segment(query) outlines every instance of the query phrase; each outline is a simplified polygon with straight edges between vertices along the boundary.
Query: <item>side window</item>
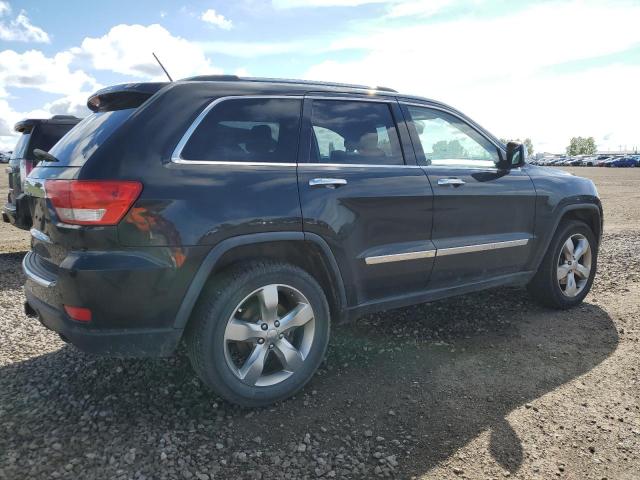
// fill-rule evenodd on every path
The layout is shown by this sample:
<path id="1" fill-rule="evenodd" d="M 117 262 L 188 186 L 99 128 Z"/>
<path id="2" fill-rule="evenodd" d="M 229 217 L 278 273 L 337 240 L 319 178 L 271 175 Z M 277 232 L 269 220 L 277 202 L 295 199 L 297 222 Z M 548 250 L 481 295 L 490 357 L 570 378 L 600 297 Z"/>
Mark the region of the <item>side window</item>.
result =
<path id="1" fill-rule="evenodd" d="M 194 131 L 181 153 L 181 158 L 187 160 L 202 160 L 240 162 L 295 163 L 297 159 L 298 134 L 301 108 L 301 99 L 259 98 L 225 100 L 214 106 Z"/>
<path id="2" fill-rule="evenodd" d="M 342 100 L 313 100 L 311 119 L 314 137 L 312 142 L 310 160 L 316 163 L 361 164 L 402 165 L 404 163 L 398 135 L 389 105 L 381 102 L 352 101 Z"/>
<path id="3" fill-rule="evenodd" d="M 495 167 L 499 160 L 497 147 L 466 123 L 454 116 L 438 110 L 423 107 L 407 106 L 410 116 L 410 128 L 419 139 L 420 144 L 417 153 L 419 158 L 429 165 L 454 165 L 474 167 Z"/>

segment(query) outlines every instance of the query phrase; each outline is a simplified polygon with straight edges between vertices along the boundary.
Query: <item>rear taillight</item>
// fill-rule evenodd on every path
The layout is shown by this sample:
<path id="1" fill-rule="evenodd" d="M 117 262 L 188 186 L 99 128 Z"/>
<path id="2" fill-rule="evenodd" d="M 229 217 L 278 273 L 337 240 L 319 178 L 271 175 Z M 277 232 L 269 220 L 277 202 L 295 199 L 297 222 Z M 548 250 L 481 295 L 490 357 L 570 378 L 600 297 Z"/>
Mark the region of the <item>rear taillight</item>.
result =
<path id="1" fill-rule="evenodd" d="M 77 321 L 86 323 L 91 321 L 92 317 L 92 313 L 90 309 L 82 307 L 76 307 L 67 305 L 63 305 L 66 312 L 72 319 Z"/>
<path id="2" fill-rule="evenodd" d="M 64 223 L 80 225 L 115 225 L 121 220 L 136 200 L 142 190 L 142 183 L 135 181 L 96 181 L 74 180 L 45 180 L 46 197 L 50 199 L 58 217 Z"/>
<path id="3" fill-rule="evenodd" d="M 22 182 L 23 182 L 27 179 L 26 178 L 33 169 L 33 161 L 22 158 L 20 161 L 19 167 L 20 171 L 20 177 Z"/>

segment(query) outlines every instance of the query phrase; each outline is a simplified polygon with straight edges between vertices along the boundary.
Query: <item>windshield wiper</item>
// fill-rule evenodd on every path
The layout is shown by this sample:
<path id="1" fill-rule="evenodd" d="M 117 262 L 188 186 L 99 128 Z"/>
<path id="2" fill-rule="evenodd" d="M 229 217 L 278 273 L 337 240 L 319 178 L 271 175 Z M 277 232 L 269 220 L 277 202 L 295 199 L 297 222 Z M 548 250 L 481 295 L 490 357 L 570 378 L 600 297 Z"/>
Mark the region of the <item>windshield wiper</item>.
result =
<path id="1" fill-rule="evenodd" d="M 57 162 L 59 161 L 56 157 L 49 153 L 43 150 L 37 148 L 33 150 L 33 152 L 34 156 L 38 159 L 43 161 L 52 162 Z"/>

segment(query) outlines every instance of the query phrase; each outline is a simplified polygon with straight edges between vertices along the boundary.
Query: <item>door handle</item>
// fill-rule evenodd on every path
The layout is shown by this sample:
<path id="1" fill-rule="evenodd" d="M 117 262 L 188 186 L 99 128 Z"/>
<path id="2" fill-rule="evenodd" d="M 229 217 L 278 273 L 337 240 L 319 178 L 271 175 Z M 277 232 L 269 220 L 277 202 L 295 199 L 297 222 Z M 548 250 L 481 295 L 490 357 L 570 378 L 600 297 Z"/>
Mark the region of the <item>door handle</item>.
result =
<path id="1" fill-rule="evenodd" d="M 462 179 L 458 178 L 440 178 L 437 182 L 439 186 L 450 186 L 448 185 L 455 186 L 455 187 L 464 185 L 465 183 Z"/>
<path id="2" fill-rule="evenodd" d="M 347 179 L 331 178 L 315 178 L 310 180 L 309 181 L 309 186 L 314 187 L 318 187 L 323 186 L 329 188 L 335 189 L 337 187 L 342 186 L 347 184 Z"/>

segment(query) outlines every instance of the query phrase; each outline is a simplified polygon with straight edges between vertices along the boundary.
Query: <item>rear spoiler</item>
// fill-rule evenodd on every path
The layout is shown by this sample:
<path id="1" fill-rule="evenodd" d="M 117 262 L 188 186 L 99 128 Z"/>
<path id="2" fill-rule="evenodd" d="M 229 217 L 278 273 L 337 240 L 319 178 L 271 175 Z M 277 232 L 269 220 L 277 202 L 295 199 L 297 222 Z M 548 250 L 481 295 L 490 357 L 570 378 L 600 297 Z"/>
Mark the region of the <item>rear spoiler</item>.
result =
<path id="1" fill-rule="evenodd" d="M 168 84 L 168 82 L 148 82 L 142 83 L 123 84 L 107 87 L 96 92 L 90 96 L 87 102 L 87 107 L 94 112 L 98 112 L 118 110 L 138 107 L 159 90 Z"/>
<path id="2" fill-rule="evenodd" d="M 61 124 L 74 125 L 80 122 L 80 118 L 70 115 L 55 115 L 50 118 L 29 118 L 21 120 L 14 125 L 14 131 L 21 133 L 28 133 L 32 131 L 35 126 L 42 124 Z"/>
<path id="3" fill-rule="evenodd" d="M 36 125 L 42 120 L 38 119 L 25 119 L 18 122 L 14 125 L 14 131 L 20 133 L 29 133 L 33 128 Z"/>

